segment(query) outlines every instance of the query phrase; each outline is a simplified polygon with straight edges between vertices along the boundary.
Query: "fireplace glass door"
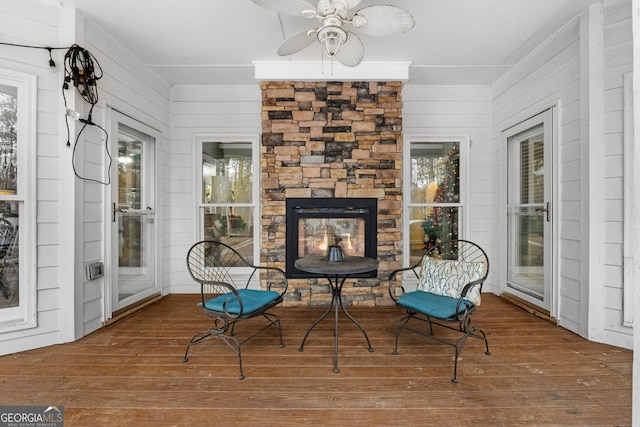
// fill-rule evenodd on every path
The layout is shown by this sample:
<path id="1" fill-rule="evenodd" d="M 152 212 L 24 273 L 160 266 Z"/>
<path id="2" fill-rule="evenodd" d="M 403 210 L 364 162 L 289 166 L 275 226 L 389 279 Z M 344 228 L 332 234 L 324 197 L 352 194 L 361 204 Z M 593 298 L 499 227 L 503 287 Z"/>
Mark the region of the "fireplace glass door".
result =
<path id="1" fill-rule="evenodd" d="M 360 218 L 301 218 L 298 223 L 299 227 L 298 234 L 300 238 L 299 240 L 298 253 L 299 257 L 309 256 L 326 255 L 329 247 L 335 245 L 341 246 L 343 251 L 346 256 L 365 256 L 364 246 L 365 233 L 364 219 Z"/>
<path id="2" fill-rule="evenodd" d="M 309 256 L 326 256 L 330 246 L 336 245 L 340 246 L 346 256 L 363 256 L 377 259 L 377 199 L 371 198 L 287 198 L 286 203 L 286 220 L 287 224 L 286 239 L 286 260 L 287 274 L 289 278 L 317 277 L 317 275 L 300 271 L 295 268 L 295 261 L 299 258 Z M 375 272 L 365 273 L 361 277 L 374 277 Z"/>

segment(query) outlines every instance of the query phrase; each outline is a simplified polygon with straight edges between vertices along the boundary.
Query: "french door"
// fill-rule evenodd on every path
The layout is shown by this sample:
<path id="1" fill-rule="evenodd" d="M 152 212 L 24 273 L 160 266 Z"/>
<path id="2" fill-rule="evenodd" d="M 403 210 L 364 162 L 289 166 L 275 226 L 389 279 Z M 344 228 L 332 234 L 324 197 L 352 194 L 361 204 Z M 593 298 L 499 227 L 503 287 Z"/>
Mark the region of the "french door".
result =
<path id="1" fill-rule="evenodd" d="M 506 197 L 506 280 L 502 284 L 502 292 L 513 295 L 543 310 L 551 316 L 553 298 L 552 291 L 552 232 L 553 228 L 552 203 L 552 177 L 553 117 L 552 110 L 548 110 L 503 132 L 503 139 L 506 143 L 507 164 Z"/>
<path id="2" fill-rule="evenodd" d="M 114 159 L 111 178 L 111 266 L 111 313 L 132 305 L 161 291 L 160 284 L 156 276 L 156 219 L 155 162 L 156 140 L 155 131 L 130 118 L 112 110 L 112 151 Z"/>

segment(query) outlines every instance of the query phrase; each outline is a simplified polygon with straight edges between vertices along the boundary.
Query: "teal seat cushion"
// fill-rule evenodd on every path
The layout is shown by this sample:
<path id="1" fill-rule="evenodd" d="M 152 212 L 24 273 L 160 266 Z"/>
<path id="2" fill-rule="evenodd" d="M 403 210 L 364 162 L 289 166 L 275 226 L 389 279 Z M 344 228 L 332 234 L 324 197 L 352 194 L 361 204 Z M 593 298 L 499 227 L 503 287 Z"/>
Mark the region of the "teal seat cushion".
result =
<path id="1" fill-rule="evenodd" d="M 397 304 L 407 309 L 420 313 L 425 314 L 431 317 L 442 319 L 447 319 L 457 316 L 456 307 L 457 299 L 451 297 L 420 291 L 414 291 L 405 294 L 398 299 Z M 463 300 L 460 307 L 460 313 L 466 308 L 472 307 L 474 304 L 467 300 Z"/>
<path id="2" fill-rule="evenodd" d="M 261 309 L 277 300 L 280 296 L 278 292 L 247 289 L 240 289 L 237 291 L 242 303 L 242 315 L 247 315 L 253 312 Z M 240 315 L 240 305 L 238 299 L 233 293 L 228 293 L 216 297 L 204 303 L 204 307 L 209 310 L 219 312 L 228 312 L 234 315 Z"/>

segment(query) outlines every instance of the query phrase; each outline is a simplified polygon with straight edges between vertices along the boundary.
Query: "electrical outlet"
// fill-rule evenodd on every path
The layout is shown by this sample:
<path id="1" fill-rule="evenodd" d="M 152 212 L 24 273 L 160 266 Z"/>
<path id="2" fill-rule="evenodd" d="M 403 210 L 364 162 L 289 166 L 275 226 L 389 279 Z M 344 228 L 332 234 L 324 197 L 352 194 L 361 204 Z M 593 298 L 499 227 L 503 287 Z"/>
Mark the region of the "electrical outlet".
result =
<path id="1" fill-rule="evenodd" d="M 90 281 L 98 278 L 103 276 L 104 274 L 104 264 L 101 262 L 95 262 L 86 265 L 86 279 Z"/>

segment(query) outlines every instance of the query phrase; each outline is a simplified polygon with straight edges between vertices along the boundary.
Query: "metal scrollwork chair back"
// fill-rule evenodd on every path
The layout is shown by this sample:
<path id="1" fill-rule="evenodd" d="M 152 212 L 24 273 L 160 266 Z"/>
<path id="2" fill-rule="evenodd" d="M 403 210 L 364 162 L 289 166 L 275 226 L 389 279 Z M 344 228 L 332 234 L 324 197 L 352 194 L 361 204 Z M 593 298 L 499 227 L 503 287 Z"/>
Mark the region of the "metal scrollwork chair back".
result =
<path id="1" fill-rule="evenodd" d="M 422 258 L 413 266 L 394 270 L 389 277 L 389 294 L 396 304 L 408 313 L 397 323 L 394 354 L 398 353 L 398 340 L 401 332 L 407 330 L 451 346 L 455 347 L 454 369 L 452 381 L 457 383 L 457 368 L 459 356 L 467 338 L 475 338 L 484 341 L 486 349 L 485 354 L 490 354 L 486 335 L 482 329 L 471 326 L 471 317 L 480 304 L 482 286 L 487 277 L 489 269 L 489 260 L 484 250 L 474 243 L 466 240 L 452 240 L 437 244 L 426 251 Z M 396 282 L 406 272 L 418 279 L 415 291 L 408 292 Z M 433 325 L 459 332 L 458 338 L 454 341 L 434 335 Z M 422 325 L 422 328 L 413 325 Z"/>
<path id="2" fill-rule="evenodd" d="M 279 317 L 267 311 L 281 303 L 288 286 L 286 275 L 281 268 L 251 265 L 240 253 L 230 246 L 219 241 L 205 240 L 192 245 L 187 255 L 187 266 L 192 278 L 201 285 L 201 306 L 206 314 L 214 318 L 213 326 L 206 330 L 196 333 L 187 344 L 183 362 L 188 360 L 187 356 L 192 346 L 215 339 L 220 339 L 238 355 L 240 372 L 240 379 L 244 379 L 241 349 L 241 345 L 272 326 L 279 331 L 280 347 L 284 347 Z M 268 323 L 241 340 L 235 336 L 235 327 L 240 321 L 262 316 Z M 261 284 L 259 289 L 254 289 L 257 283 Z"/>

